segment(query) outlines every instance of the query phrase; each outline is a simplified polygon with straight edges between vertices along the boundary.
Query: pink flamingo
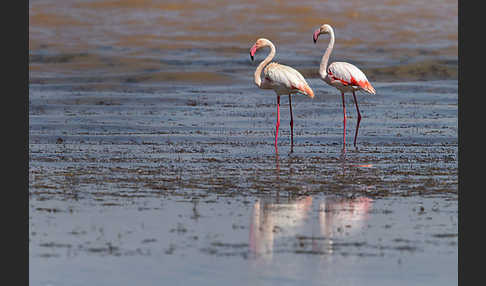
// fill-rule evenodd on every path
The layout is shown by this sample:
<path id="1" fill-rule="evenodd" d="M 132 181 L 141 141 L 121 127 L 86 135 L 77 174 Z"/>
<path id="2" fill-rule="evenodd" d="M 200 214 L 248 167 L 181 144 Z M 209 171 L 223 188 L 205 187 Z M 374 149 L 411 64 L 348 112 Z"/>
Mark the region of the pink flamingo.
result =
<path id="1" fill-rule="evenodd" d="M 345 151 L 346 141 L 346 114 L 344 96 L 344 92 L 352 92 L 358 115 L 354 141 L 354 147 L 356 147 L 356 142 L 361 116 L 356 98 L 355 91 L 361 90 L 371 94 L 376 94 L 375 90 L 367 79 L 364 73 L 354 65 L 344 62 L 334 62 L 327 67 L 328 60 L 333 49 L 335 39 L 333 29 L 330 25 L 325 24 L 314 31 L 313 36 L 314 43 L 316 43 L 320 34 L 330 34 L 330 41 L 321 61 L 320 66 L 319 73 L 323 81 L 341 91 L 344 117 L 343 146 L 343 151 Z"/>
<path id="2" fill-rule="evenodd" d="M 275 140 L 275 147 L 276 153 L 278 153 L 277 144 L 278 131 L 280 124 L 280 95 L 288 94 L 289 98 L 291 137 L 291 153 L 293 150 L 293 119 L 291 98 L 291 94 L 300 93 L 308 96 L 313 99 L 314 93 L 307 83 L 303 76 L 296 70 L 291 67 L 274 62 L 270 63 L 270 62 L 274 57 L 276 52 L 275 47 L 272 42 L 267 39 L 261 38 L 260 37 L 250 49 L 250 56 L 252 61 L 257 50 L 263 47 L 270 47 L 271 50 L 269 54 L 257 67 L 254 74 L 254 82 L 259 88 L 266 89 L 273 89 L 277 95 L 277 118 Z M 264 77 L 262 82 L 261 75 L 263 67 Z"/>

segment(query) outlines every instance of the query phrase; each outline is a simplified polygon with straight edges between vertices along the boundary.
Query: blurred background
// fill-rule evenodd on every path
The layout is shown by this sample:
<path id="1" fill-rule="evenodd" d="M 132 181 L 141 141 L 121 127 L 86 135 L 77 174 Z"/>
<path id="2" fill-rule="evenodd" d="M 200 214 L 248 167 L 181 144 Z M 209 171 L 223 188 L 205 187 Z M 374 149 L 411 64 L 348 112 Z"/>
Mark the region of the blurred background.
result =
<path id="1" fill-rule="evenodd" d="M 318 64 L 328 42 L 328 37 L 322 37 L 315 46 L 312 40 L 312 31 L 326 22 L 335 28 L 336 42 L 331 61 L 347 61 L 355 64 L 363 70 L 371 81 L 391 81 L 457 79 L 458 43 L 458 1 L 447 0 L 417 1 L 413 0 L 327 1 L 302 0 L 298 1 L 240 1 L 236 0 L 218 1 L 102 0 L 31 0 L 29 4 L 29 60 L 30 82 L 69 85 L 73 88 L 98 89 L 129 88 L 131 83 L 155 85 L 179 82 L 217 83 L 230 84 L 237 81 L 250 81 L 254 67 L 250 67 L 249 49 L 256 39 L 263 37 L 270 39 L 277 47 L 276 61 L 295 67 L 307 77 L 317 77 Z M 257 61 L 263 59 L 267 52 L 260 52 Z"/>

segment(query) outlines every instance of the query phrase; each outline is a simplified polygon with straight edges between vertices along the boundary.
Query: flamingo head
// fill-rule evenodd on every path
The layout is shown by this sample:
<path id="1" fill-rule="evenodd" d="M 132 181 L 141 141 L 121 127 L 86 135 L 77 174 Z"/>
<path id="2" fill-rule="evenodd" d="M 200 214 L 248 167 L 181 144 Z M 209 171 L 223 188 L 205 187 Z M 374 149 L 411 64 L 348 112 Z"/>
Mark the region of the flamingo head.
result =
<path id="1" fill-rule="evenodd" d="M 254 56 L 257 50 L 260 48 L 268 45 L 268 40 L 267 40 L 263 38 L 259 38 L 251 48 L 250 51 L 250 57 L 252 61 L 254 60 Z"/>
<path id="2" fill-rule="evenodd" d="M 319 36 L 319 35 L 324 34 L 328 34 L 332 32 L 332 28 L 331 26 L 327 24 L 323 24 L 323 25 L 314 31 L 313 35 L 313 39 L 314 43 L 316 43 Z"/>

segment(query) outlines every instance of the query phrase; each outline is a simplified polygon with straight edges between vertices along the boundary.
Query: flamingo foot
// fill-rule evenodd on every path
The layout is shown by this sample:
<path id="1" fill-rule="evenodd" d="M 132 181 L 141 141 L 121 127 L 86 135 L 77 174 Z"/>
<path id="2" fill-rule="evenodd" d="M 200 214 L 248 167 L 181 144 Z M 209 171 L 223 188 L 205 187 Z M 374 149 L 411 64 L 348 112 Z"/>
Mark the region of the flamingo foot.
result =
<path id="1" fill-rule="evenodd" d="M 346 149 L 344 145 L 343 148 L 341 150 L 340 159 L 344 161 L 346 160 Z"/>

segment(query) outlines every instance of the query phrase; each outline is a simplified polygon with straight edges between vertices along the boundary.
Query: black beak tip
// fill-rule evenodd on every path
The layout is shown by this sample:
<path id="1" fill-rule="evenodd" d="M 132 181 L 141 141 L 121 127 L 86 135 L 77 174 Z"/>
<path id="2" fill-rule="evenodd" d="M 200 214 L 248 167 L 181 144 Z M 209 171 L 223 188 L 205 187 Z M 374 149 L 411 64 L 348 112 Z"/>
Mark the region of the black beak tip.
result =
<path id="1" fill-rule="evenodd" d="M 317 42 L 315 38 L 313 36 L 313 41 L 315 45 L 316 43 Z"/>
<path id="2" fill-rule="evenodd" d="M 251 61 L 254 61 L 254 57 L 251 55 L 250 54 Z"/>

